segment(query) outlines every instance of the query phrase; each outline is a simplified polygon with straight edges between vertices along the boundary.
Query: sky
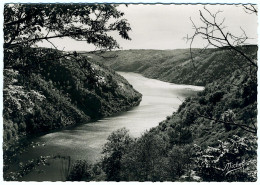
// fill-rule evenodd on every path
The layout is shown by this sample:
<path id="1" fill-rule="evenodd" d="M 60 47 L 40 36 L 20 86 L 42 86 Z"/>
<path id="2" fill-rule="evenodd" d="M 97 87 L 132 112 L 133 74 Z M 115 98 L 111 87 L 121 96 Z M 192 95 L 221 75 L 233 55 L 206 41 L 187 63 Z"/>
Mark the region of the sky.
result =
<path id="1" fill-rule="evenodd" d="M 125 17 L 130 24 L 132 29 L 129 33 L 132 40 L 131 41 L 122 39 L 118 34 L 111 34 L 118 42 L 122 50 L 123 49 L 161 49 L 159 50 L 172 49 L 189 48 L 189 44 L 184 39 L 187 35 L 191 36 L 194 31 L 192 28 L 192 24 L 190 18 L 199 26 L 199 10 L 203 10 L 204 5 L 184 5 L 164 4 L 148 5 L 132 4 L 127 7 L 121 4 L 118 8 L 125 13 L 124 19 Z M 241 28 L 245 31 L 250 38 L 249 43 L 252 44 L 257 44 L 257 16 L 254 14 L 247 14 L 240 5 L 206 5 L 206 8 L 210 10 L 213 13 L 219 11 L 217 10 L 223 11 L 219 16 L 219 22 L 225 17 L 225 25 L 227 26 L 226 30 L 238 36 L 242 34 Z M 79 42 L 66 38 L 61 39 L 52 39 L 52 42 L 60 49 L 67 51 L 90 51 L 96 49 L 93 46 L 83 42 Z M 202 39 L 198 38 L 194 41 L 193 48 L 203 48 L 206 44 Z M 39 44 L 39 46 L 52 47 L 50 43 L 46 42 Z"/>

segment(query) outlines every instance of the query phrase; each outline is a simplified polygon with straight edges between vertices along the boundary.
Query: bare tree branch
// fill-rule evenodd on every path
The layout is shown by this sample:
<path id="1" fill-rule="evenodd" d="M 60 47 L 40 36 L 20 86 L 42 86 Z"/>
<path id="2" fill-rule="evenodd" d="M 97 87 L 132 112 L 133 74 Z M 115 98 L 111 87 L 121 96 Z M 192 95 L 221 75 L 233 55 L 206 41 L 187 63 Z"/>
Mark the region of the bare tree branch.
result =
<path id="1" fill-rule="evenodd" d="M 256 7 L 254 6 L 256 5 L 248 4 L 246 5 L 242 5 L 244 9 L 245 12 L 249 14 L 256 14 L 257 16 L 258 12 L 258 11 Z"/>
<path id="2" fill-rule="evenodd" d="M 200 19 L 203 24 L 203 26 L 196 26 L 192 19 L 190 18 L 192 25 L 193 30 L 194 28 L 194 33 L 191 37 L 187 36 L 187 43 L 189 40 L 190 44 L 190 50 L 191 60 L 193 64 L 194 68 L 195 66 L 193 58 L 192 45 L 194 43 L 194 39 L 199 36 L 203 39 L 207 41 L 209 45 L 207 45 L 207 47 L 212 46 L 216 48 L 219 48 L 226 47 L 231 50 L 234 51 L 244 58 L 246 62 L 253 66 L 257 68 L 257 63 L 244 52 L 240 49 L 239 50 L 239 46 L 241 46 L 245 44 L 248 39 L 250 39 L 246 34 L 244 30 L 240 27 L 242 33 L 240 36 L 236 36 L 230 33 L 231 32 L 226 32 L 223 30 L 227 27 L 224 26 L 225 18 L 224 18 L 219 22 L 217 19 L 218 14 L 219 14 L 223 11 L 218 11 L 215 13 L 211 13 L 205 6 L 203 11 L 207 12 L 205 16 L 202 11 L 199 11 L 200 17 Z M 253 11 L 257 11 L 255 7 L 253 5 L 249 7 Z"/>
<path id="3" fill-rule="evenodd" d="M 257 133 L 257 129 L 256 128 L 254 124 L 254 128 L 248 125 L 244 124 L 240 124 L 233 122 L 235 121 L 230 122 L 226 122 L 222 120 L 215 119 L 211 117 L 199 114 L 196 115 L 200 117 L 201 117 L 217 122 L 225 124 L 238 126 L 238 127 L 251 133 L 257 134 L 255 133 Z"/>

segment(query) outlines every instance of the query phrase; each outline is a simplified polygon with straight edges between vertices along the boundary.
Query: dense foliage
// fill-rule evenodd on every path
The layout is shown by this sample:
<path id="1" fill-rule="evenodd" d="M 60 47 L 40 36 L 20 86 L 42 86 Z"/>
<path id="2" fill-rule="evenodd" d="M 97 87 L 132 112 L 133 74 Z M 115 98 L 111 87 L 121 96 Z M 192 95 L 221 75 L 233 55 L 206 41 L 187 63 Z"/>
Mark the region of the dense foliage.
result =
<path id="1" fill-rule="evenodd" d="M 240 67 L 242 63 L 247 63 L 243 60 L 240 60 L 241 56 L 239 54 L 232 52 L 227 48 L 219 48 L 217 49 L 207 49 L 202 51 L 198 49 L 193 49 L 193 61 L 192 63 L 189 49 L 165 50 L 135 50 L 113 51 L 108 52 L 102 55 L 104 58 L 92 55 L 98 60 L 101 61 L 105 60 L 107 65 L 115 70 L 122 71 L 135 72 L 143 74 L 144 76 L 178 84 L 205 85 L 217 79 L 230 74 L 230 71 L 234 71 Z M 257 47 L 253 45 L 249 46 L 245 46 L 241 47 L 241 50 L 248 55 L 255 61 L 257 60 L 256 51 L 257 51 Z M 115 58 L 109 58 L 109 56 L 118 56 Z"/>
<path id="2" fill-rule="evenodd" d="M 117 131 L 112 133 L 104 151 L 106 156 L 102 161 L 104 171 L 106 175 L 104 179 L 108 180 L 127 181 L 257 181 L 256 172 L 257 162 L 256 158 L 257 142 L 256 134 L 257 128 L 257 70 L 248 66 L 240 57 L 234 58 L 228 55 L 228 51 L 224 50 L 213 53 L 214 58 L 210 57 L 203 60 L 198 66 L 197 70 L 203 70 L 198 67 L 205 63 L 204 71 L 200 73 L 194 69 L 194 73 L 205 75 L 209 69 L 211 75 L 215 74 L 220 78 L 210 79 L 204 90 L 198 93 L 197 96 L 187 98 L 178 109 L 178 111 L 169 116 L 156 127 L 151 129 L 143 134 L 140 138 L 134 139 L 128 139 L 132 142 L 123 142 L 124 138 L 128 138 L 128 132 Z M 235 69 L 233 63 L 239 64 L 239 68 Z M 186 78 L 185 73 L 181 73 L 184 79 Z M 250 55 L 256 57 L 255 52 Z M 115 172 L 111 178 L 111 171 Z M 183 70 L 189 67 L 184 65 Z M 230 62 L 231 59 L 239 59 Z M 216 70 L 211 73 L 210 69 Z M 256 51 L 255 46 L 252 51 Z"/>
<path id="3" fill-rule="evenodd" d="M 238 83 L 238 87 L 231 84 L 227 85 L 223 82 L 214 82 L 206 86 L 206 89 L 195 97 L 189 98 L 180 106 L 179 110 L 166 120 L 160 123 L 158 127 L 152 129 L 139 138 L 130 146 L 121 159 L 121 171 L 118 179 L 129 181 L 200 181 L 256 181 L 256 167 L 257 163 L 256 158 L 257 143 L 256 134 L 256 117 L 257 113 L 256 102 L 256 91 L 245 91 L 250 83 L 254 83 L 254 89 L 256 90 L 256 82 L 252 82 L 250 78 L 242 75 L 242 76 L 229 80 L 229 82 Z M 249 101 L 244 101 L 244 91 L 251 100 Z M 237 123 L 237 125 L 232 125 L 228 123 Z M 247 125 L 242 127 L 239 125 Z"/>
<path id="4" fill-rule="evenodd" d="M 82 56 L 61 58 L 58 60 L 50 60 L 44 61 L 44 57 L 49 57 L 54 51 L 55 55 L 63 55 L 64 54 L 55 50 L 41 49 L 40 53 L 38 49 L 29 49 L 26 61 L 20 61 L 10 69 L 4 69 L 5 76 L 4 91 L 4 147 L 8 147 L 11 141 L 17 142 L 18 137 L 41 133 L 71 125 L 83 123 L 96 118 L 107 116 L 117 112 L 125 110 L 139 103 L 141 99 L 141 95 L 130 86 L 126 80 L 101 64 L 97 62 L 92 61 L 88 58 Z M 32 52 L 34 55 L 31 59 Z"/>
<path id="5" fill-rule="evenodd" d="M 108 137 L 108 141 L 105 145 L 103 149 L 104 158 L 103 159 L 102 163 L 102 167 L 107 176 L 106 178 L 108 178 L 105 180 L 116 181 L 120 181 L 121 179 L 119 178 L 122 164 L 121 163 L 122 156 L 126 154 L 127 148 L 132 142 L 133 144 L 133 139 L 129 136 L 128 131 L 124 128 L 118 130 L 114 132 Z"/>
<path id="6" fill-rule="evenodd" d="M 55 3 L 51 4 L 43 3 L 41 4 L 5 4 L 4 11 L 4 48 L 7 49 L 24 46 L 30 46 L 42 40 L 48 40 L 54 38 L 60 38 L 67 37 L 92 44 L 100 48 L 109 49 L 118 48 L 119 46 L 115 39 L 107 34 L 109 32 L 118 32 L 121 37 L 125 39 L 130 39 L 128 35 L 128 31 L 131 30 L 130 26 L 126 19 L 121 18 L 125 14 L 116 9 L 117 5 L 109 4 L 57 4 Z"/>
<path id="7" fill-rule="evenodd" d="M 76 53 L 67 53 L 52 49 L 37 48 L 36 43 L 44 40 L 49 42 L 54 46 L 50 39 L 67 37 L 92 44 L 99 48 L 106 49 L 111 49 L 119 46 L 115 39 L 107 34 L 110 32 L 117 32 L 123 39 L 130 39 L 127 32 L 131 29 L 127 20 L 122 18 L 124 13 L 117 10 L 117 5 L 107 4 L 5 4 L 4 11 L 4 122 L 4 149 L 11 141 L 15 141 L 21 136 L 31 134 L 40 133 L 75 124 L 85 122 L 92 118 L 107 116 L 113 113 L 124 110 L 140 102 L 140 94 L 133 90 L 127 82 L 112 71 L 105 68 L 101 64 L 91 62 L 90 58 L 81 56 Z"/>
<path id="8" fill-rule="evenodd" d="M 141 94 L 134 90 L 130 84 L 123 78 L 100 63 L 92 61 L 90 58 L 80 56 L 74 57 L 69 56 L 60 58 L 59 60 L 48 60 L 44 61 L 45 57 L 49 57 L 52 52 L 56 55 L 62 55 L 64 54 L 55 50 L 41 49 L 29 49 L 28 54 L 34 53 L 31 59 L 29 56 L 26 61 L 19 62 L 10 69 L 4 69 L 4 110 L 3 114 L 4 122 L 4 156 L 6 165 L 10 162 L 9 159 L 13 156 L 18 155 L 17 150 L 22 150 L 23 146 L 19 147 L 18 143 L 22 138 L 42 134 L 53 130 L 88 122 L 91 119 L 95 119 L 111 115 L 112 114 L 129 109 L 130 107 L 138 105 L 141 100 Z M 19 66 L 24 65 L 24 67 Z"/>

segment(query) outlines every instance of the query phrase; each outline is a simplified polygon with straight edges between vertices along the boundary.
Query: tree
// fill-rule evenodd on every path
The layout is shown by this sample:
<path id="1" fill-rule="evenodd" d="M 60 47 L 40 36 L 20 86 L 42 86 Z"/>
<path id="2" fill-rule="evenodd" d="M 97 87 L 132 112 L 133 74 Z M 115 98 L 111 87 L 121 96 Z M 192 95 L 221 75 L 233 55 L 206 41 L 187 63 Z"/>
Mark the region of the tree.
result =
<path id="1" fill-rule="evenodd" d="M 256 136 L 245 137 L 241 137 L 234 135 L 225 141 L 219 141 L 219 145 L 216 147 L 210 147 L 209 145 L 207 149 L 202 149 L 196 145 L 193 149 L 195 154 L 194 159 L 196 166 L 195 170 L 197 174 L 201 177 L 203 181 L 256 181 L 257 177 L 256 162 L 256 156 L 257 140 Z"/>
<path id="2" fill-rule="evenodd" d="M 54 68 L 58 65 L 67 61 L 73 63 L 72 56 L 80 62 L 85 73 L 90 74 L 89 66 L 84 66 L 83 56 L 80 56 L 76 53 L 66 53 L 62 51 L 58 51 L 56 47 L 51 41 L 51 39 L 58 38 L 70 38 L 78 41 L 82 41 L 94 45 L 102 50 L 118 48 L 119 46 L 116 40 L 110 36 L 110 32 L 117 32 L 123 39 L 130 39 L 128 32 L 131 28 L 127 20 L 122 18 L 124 13 L 116 9 L 118 5 L 106 4 L 46 4 L 5 4 L 4 11 L 4 69 L 5 75 L 4 98 L 5 144 L 4 153 L 17 152 L 10 147 L 13 143 L 8 142 L 14 138 L 19 138 L 36 132 L 48 131 L 57 127 L 62 127 L 68 124 L 74 119 L 74 123 L 79 123 L 81 118 L 80 114 L 89 120 L 88 116 L 79 109 L 75 108 L 63 93 L 65 80 L 61 65 L 59 67 L 60 73 L 62 77 L 56 80 L 54 85 L 51 80 L 57 77 L 50 78 L 45 75 L 41 75 L 47 72 L 55 74 L 56 70 L 49 70 Z M 37 43 L 45 40 L 52 44 L 55 49 L 38 48 Z M 14 159 L 14 157 L 9 155 L 5 155 L 5 161 Z M 6 175 L 12 175 L 12 172 L 5 171 Z M 87 169 L 87 165 L 83 164 L 82 169 Z M 90 104 L 96 106 L 95 99 Z M 74 65 L 76 69 L 75 70 L 82 69 Z M 92 78 L 96 77 L 92 74 Z M 63 117 L 67 118 L 62 120 Z M 65 57 L 70 56 L 70 58 Z"/>
<path id="3" fill-rule="evenodd" d="M 168 175 L 168 171 L 166 170 L 168 162 L 167 159 L 167 144 L 161 135 L 150 132 L 146 132 L 131 145 L 126 153 L 122 158 L 121 179 L 127 181 L 160 181 L 167 180 Z"/>
<path id="4" fill-rule="evenodd" d="M 118 32 L 121 37 L 125 39 L 130 39 L 128 32 L 131 29 L 129 24 L 126 19 L 120 19 L 124 14 L 115 8 L 119 5 L 105 4 L 6 4 L 4 10 L 4 48 L 7 49 L 18 47 L 32 46 L 38 42 L 44 40 L 51 42 L 48 40 L 55 38 L 61 38 L 68 37 L 80 41 L 84 41 L 95 45 L 96 47 L 108 49 L 118 48 L 119 46 L 116 40 L 112 37 L 108 35 L 108 32 L 114 31 Z"/>
<path id="5" fill-rule="evenodd" d="M 92 174 L 92 167 L 87 161 L 83 160 L 77 160 L 70 170 L 70 172 L 67 178 L 68 181 L 87 181 L 91 180 Z"/>
<path id="6" fill-rule="evenodd" d="M 48 61 L 58 60 L 69 56 L 77 61 L 83 60 L 82 57 L 75 52 L 68 52 L 66 53 L 58 51 L 56 46 L 51 41 L 51 39 L 58 38 L 71 38 L 77 41 L 82 41 L 94 45 L 102 51 L 115 49 L 120 47 L 115 39 L 108 34 L 111 32 L 118 32 L 122 38 L 130 40 L 128 33 L 131 29 L 127 20 L 122 18 L 124 13 L 116 9 L 118 5 L 106 4 L 6 4 L 4 10 L 4 69 L 17 69 L 22 75 L 22 77 L 30 75 L 32 71 L 38 70 L 39 66 L 38 64 Z M 45 40 L 52 44 L 55 49 L 38 49 L 36 43 Z M 25 84 L 27 82 L 23 80 Z"/>
<path id="7" fill-rule="evenodd" d="M 191 165 L 192 161 L 191 159 L 192 151 L 192 147 L 189 145 L 185 145 L 181 146 L 175 145 L 172 150 L 170 150 L 168 155 L 170 156 L 168 157 L 169 163 L 169 169 L 171 176 L 172 179 L 175 180 L 179 178 L 186 172 L 190 170 L 191 170 Z"/>
<path id="8" fill-rule="evenodd" d="M 194 31 L 193 35 L 191 37 L 187 36 L 187 41 L 190 41 L 190 48 L 191 60 L 194 67 L 195 65 L 193 60 L 192 45 L 195 38 L 200 37 L 207 41 L 207 46 L 202 49 L 201 51 L 209 47 L 227 49 L 231 51 L 232 56 L 234 56 L 234 60 L 229 60 L 234 64 L 241 68 L 241 73 L 243 73 L 251 79 L 249 88 L 244 88 L 246 94 L 250 95 L 248 89 L 252 89 L 253 93 L 257 87 L 257 79 L 256 72 L 258 67 L 257 62 L 256 55 L 252 55 L 250 51 L 250 47 L 248 47 L 248 51 L 245 51 L 246 43 L 249 38 L 244 30 L 241 28 L 242 33 L 239 37 L 225 30 L 228 28 L 224 25 L 225 21 L 225 18 L 221 20 L 218 19 L 218 15 L 223 11 L 218 11 L 215 13 L 210 12 L 204 5 L 204 11 L 200 11 L 200 20 L 202 25 L 198 26 L 191 20 Z M 253 122 L 253 127 L 244 123 L 238 123 L 233 119 L 228 121 L 224 120 L 215 119 L 206 115 L 197 114 L 197 116 L 201 117 L 218 122 L 223 123 L 227 129 L 231 129 L 230 125 L 234 125 L 239 127 L 244 130 L 251 133 L 256 134 L 257 129 Z M 258 13 L 257 9 L 254 5 L 251 4 L 247 5 L 242 5 L 242 6 L 246 13 L 254 14 Z M 209 100 L 213 103 L 217 103 L 221 99 L 224 94 L 221 92 L 217 92 L 211 96 Z M 250 97 L 250 103 L 256 101 L 256 96 L 254 92 Z M 242 60 L 245 63 L 241 63 Z M 225 113 L 222 114 L 225 115 Z"/>
<path id="9" fill-rule="evenodd" d="M 219 21 L 217 16 L 222 12 L 218 11 L 215 13 L 210 12 L 205 6 L 204 8 L 204 12 L 200 10 L 200 18 L 202 25 L 203 26 L 198 26 L 194 23 L 192 19 L 191 20 L 194 31 L 194 33 L 191 37 L 187 36 L 187 41 L 190 41 L 190 47 L 191 59 L 193 62 L 192 49 L 192 45 L 195 38 L 199 36 L 203 39 L 207 41 L 207 45 L 204 49 L 209 48 L 207 47 L 211 46 L 215 48 L 226 48 L 234 52 L 243 58 L 246 62 L 246 63 L 255 68 L 257 68 L 257 60 L 254 59 L 249 56 L 243 51 L 241 46 L 246 44 L 246 42 L 249 38 L 246 34 L 244 30 L 241 28 L 242 34 L 243 35 L 237 36 L 225 30 L 226 26 L 224 25 L 225 19 L 220 20 Z M 246 12 L 251 11 L 249 12 L 253 12 L 257 14 L 257 9 L 253 6 L 255 5 L 250 5 L 250 7 L 248 6 L 243 6 Z"/>
<path id="10" fill-rule="evenodd" d="M 102 152 L 104 155 L 104 157 L 102 161 L 103 170 L 104 170 L 107 176 L 106 180 L 111 181 L 120 181 L 121 160 L 127 149 L 133 141 L 134 140 L 130 137 L 129 132 L 126 128 L 122 128 L 115 131 L 110 134 L 107 140 L 109 141 L 105 144 L 105 145 Z"/>
<path id="11" fill-rule="evenodd" d="M 258 12 L 258 11 L 256 7 L 254 6 L 256 5 L 248 4 L 244 4 L 242 5 L 243 7 L 245 12 L 249 14 L 256 14 L 257 16 Z"/>

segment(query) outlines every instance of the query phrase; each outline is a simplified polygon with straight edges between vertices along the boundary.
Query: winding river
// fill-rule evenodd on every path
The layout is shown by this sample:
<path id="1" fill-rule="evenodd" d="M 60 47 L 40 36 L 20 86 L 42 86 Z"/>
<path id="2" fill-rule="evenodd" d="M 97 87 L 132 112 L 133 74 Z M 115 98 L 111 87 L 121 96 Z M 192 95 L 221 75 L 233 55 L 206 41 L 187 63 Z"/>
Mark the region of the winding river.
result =
<path id="1" fill-rule="evenodd" d="M 138 137 L 142 135 L 142 133 L 151 128 L 157 126 L 159 122 L 165 119 L 169 115 L 170 115 L 179 108 L 178 107 L 187 96 L 192 96 L 203 89 L 203 87 L 184 85 L 178 85 L 160 81 L 158 80 L 146 78 L 139 74 L 134 73 L 118 72 L 121 75 L 133 85 L 133 87 L 143 95 L 142 100 L 139 106 L 135 107 L 128 111 L 106 118 L 93 122 L 85 124 L 72 128 L 66 129 L 56 132 L 50 133 L 32 140 L 40 145 L 30 149 L 21 156 L 21 160 L 24 161 L 43 156 L 53 155 L 70 156 L 72 161 L 72 162 L 78 159 L 82 159 L 94 162 L 101 157 L 102 146 L 106 143 L 106 140 L 110 133 L 120 128 L 124 127 L 128 129 L 133 137 Z M 22 178 L 21 180 L 28 181 L 57 181 L 64 180 L 64 168 L 66 168 L 66 161 L 61 159 L 57 160 L 50 160 L 50 165 L 38 167 L 41 173 L 36 171 L 29 174 Z"/>

